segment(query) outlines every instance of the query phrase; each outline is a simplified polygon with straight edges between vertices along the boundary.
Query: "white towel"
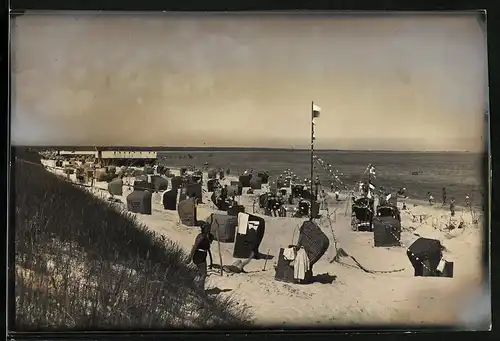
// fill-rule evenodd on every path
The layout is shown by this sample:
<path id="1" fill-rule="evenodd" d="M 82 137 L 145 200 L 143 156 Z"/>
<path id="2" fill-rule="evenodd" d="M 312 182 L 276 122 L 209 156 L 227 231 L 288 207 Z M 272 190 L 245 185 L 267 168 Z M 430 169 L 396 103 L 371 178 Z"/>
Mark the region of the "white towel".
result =
<path id="1" fill-rule="evenodd" d="M 249 221 L 248 224 L 248 228 L 251 229 L 257 230 L 259 226 L 259 222 L 257 221 Z"/>
<path id="2" fill-rule="evenodd" d="M 439 265 L 437 267 L 437 271 L 442 272 L 443 272 L 444 268 L 446 264 L 446 261 L 443 257 L 440 261 Z"/>
<path id="3" fill-rule="evenodd" d="M 302 280 L 305 279 L 305 274 L 309 269 L 309 260 L 307 254 L 304 249 L 304 248 L 301 247 L 297 253 L 295 257 L 294 266 L 293 264 L 294 270 L 294 278 Z"/>
<path id="4" fill-rule="evenodd" d="M 285 248 L 283 254 L 285 260 L 293 261 L 295 258 L 295 252 L 293 248 Z"/>
<path id="5" fill-rule="evenodd" d="M 159 200 L 163 206 L 165 200 L 164 196 L 167 191 L 168 193 L 168 190 L 164 191 L 162 191 L 158 193 L 160 199 Z"/>
<path id="6" fill-rule="evenodd" d="M 246 235 L 248 227 L 248 223 L 249 215 L 245 213 L 240 212 L 239 214 L 238 212 L 238 228 L 237 233 L 239 234 Z"/>

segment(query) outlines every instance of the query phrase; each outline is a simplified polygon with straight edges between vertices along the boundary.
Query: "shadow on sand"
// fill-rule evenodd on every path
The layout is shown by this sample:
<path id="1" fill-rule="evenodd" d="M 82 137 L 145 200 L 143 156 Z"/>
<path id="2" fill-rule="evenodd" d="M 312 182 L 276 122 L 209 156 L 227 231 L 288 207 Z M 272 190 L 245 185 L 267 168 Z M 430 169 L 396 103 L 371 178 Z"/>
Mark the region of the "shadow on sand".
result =
<path id="1" fill-rule="evenodd" d="M 323 274 L 314 275 L 311 279 L 310 283 L 333 284 L 332 283 L 336 280 L 337 276 L 328 274 L 329 273 L 325 273 Z"/>
<path id="2" fill-rule="evenodd" d="M 271 260 L 275 257 L 274 256 L 270 254 L 266 254 L 260 253 L 258 255 L 254 256 L 254 259 L 259 260 Z"/>
<path id="3" fill-rule="evenodd" d="M 224 292 L 229 292 L 233 290 L 231 289 L 221 289 L 217 287 L 215 287 L 213 288 L 207 289 L 206 292 L 208 294 L 217 295 Z"/>

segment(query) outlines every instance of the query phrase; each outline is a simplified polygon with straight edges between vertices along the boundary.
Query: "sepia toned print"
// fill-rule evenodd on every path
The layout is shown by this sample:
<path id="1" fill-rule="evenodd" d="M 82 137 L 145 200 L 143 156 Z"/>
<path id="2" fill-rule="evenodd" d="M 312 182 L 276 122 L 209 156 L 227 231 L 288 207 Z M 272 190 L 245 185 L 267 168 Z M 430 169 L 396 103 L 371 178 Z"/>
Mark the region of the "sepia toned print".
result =
<path id="1" fill-rule="evenodd" d="M 12 319 L 16 330 L 121 329 L 152 329 L 228 327 L 357 326 L 425 326 L 450 325 L 465 329 L 489 329 L 490 301 L 483 253 L 488 191 L 483 173 L 487 141 L 484 116 L 488 114 L 486 36 L 478 14 L 401 15 L 335 14 L 180 14 L 172 15 L 56 15 L 28 14 L 12 19 L 12 179 L 13 231 L 15 238 L 15 315 Z"/>

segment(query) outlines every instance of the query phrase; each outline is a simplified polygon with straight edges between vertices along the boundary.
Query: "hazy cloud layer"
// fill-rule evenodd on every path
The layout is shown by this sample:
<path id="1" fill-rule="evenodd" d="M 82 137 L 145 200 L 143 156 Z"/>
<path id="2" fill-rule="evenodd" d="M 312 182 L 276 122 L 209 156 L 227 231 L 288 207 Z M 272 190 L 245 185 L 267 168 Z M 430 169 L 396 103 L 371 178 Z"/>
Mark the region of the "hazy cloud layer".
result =
<path id="1" fill-rule="evenodd" d="M 12 61 L 13 83 L 12 142 L 16 144 L 78 144 L 199 146 L 308 146 L 311 100 L 324 109 L 317 125 L 317 146 L 325 148 L 463 150 L 482 149 L 487 69 L 485 37 L 479 21 L 474 15 L 426 16 L 228 15 L 25 15 L 14 20 L 12 30 Z"/>

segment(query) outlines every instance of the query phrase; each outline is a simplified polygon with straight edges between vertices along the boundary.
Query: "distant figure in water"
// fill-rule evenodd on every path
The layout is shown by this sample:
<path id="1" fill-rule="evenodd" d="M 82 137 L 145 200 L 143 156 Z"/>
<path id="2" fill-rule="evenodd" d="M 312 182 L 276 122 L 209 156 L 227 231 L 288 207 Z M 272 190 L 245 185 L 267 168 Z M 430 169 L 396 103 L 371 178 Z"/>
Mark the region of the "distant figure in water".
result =
<path id="1" fill-rule="evenodd" d="M 430 205 L 433 205 L 435 200 L 431 192 L 428 192 L 428 200 Z"/>
<path id="2" fill-rule="evenodd" d="M 446 205 L 447 199 L 447 194 L 446 189 L 444 186 L 442 189 L 442 202 L 443 206 Z"/>
<path id="3" fill-rule="evenodd" d="M 331 192 L 334 192 L 335 186 L 333 182 L 329 184 L 331 185 L 330 186 Z"/>
<path id="4" fill-rule="evenodd" d="M 204 290 L 207 273 L 207 263 L 206 259 L 208 254 L 210 259 L 210 263 L 209 268 L 211 269 L 213 266 L 213 260 L 212 255 L 210 249 L 211 244 L 214 240 L 214 236 L 210 232 L 210 225 L 206 222 L 201 228 L 201 232 L 196 236 L 195 241 L 188 259 L 188 264 L 192 262 L 197 266 L 198 270 L 199 283 L 201 290 Z"/>
<path id="5" fill-rule="evenodd" d="M 227 168 L 226 171 L 226 175 L 229 176 L 230 174 L 230 168 Z"/>
<path id="6" fill-rule="evenodd" d="M 453 197 L 450 201 L 450 212 L 452 217 L 455 216 L 455 200 Z"/>

